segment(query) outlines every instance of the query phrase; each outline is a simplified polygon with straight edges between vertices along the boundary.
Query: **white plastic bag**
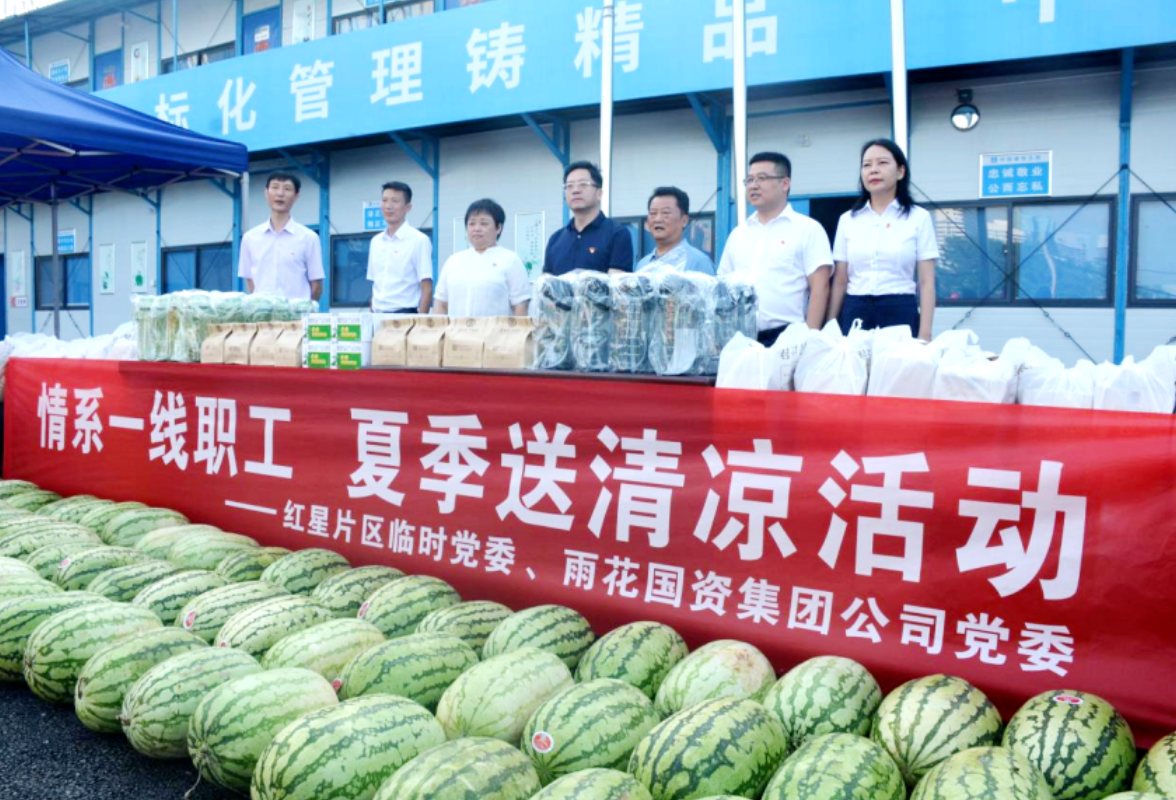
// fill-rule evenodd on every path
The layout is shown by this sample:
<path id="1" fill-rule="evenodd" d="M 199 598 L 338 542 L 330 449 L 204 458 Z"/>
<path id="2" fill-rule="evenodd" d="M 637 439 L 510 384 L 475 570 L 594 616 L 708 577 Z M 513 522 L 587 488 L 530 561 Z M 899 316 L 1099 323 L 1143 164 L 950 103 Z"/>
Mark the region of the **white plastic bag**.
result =
<path id="1" fill-rule="evenodd" d="M 1032 346 L 1025 338 L 1008 340 L 999 357 L 994 358 L 985 353 L 976 353 L 970 349 L 949 350 L 941 360 L 936 374 L 933 395 L 934 399 L 968 402 L 982 402 L 1002 404 L 1014 404 L 1017 397 L 1018 377 Z"/>
<path id="2" fill-rule="evenodd" d="M 1052 359 L 1048 363 L 1035 365 L 1022 371 L 1019 382 L 1018 402 L 1024 405 L 1085 409 L 1093 409 L 1095 388 L 1096 369 L 1093 363 L 1085 359 L 1081 360 L 1072 368 L 1066 369 L 1058 359 Z"/>
<path id="3" fill-rule="evenodd" d="M 850 336 L 844 336 L 836 320 L 830 320 L 820 332 L 811 335 L 795 371 L 794 379 L 796 391 L 849 395 L 863 395 L 867 389 L 868 373 L 867 349 L 863 349 L 865 337 L 854 335 L 860 324 L 856 322 Z"/>
<path id="4" fill-rule="evenodd" d="M 1176 406 L 1176 362 L 1166 348 L 1160 346 L 1145 359 L 1137 363 L 1129 355 L 1119 367 L 1107 364 L 1098 366 L 1094 398 L 1094 409 L 1171 414 Z"/>
<path id="5" fill-rule="evenodd" d="M 720 353 L 716 387 L 738 389 L 765 390 L 769 388 L 770 369 L 768 359 L 768 351 L 757 341 L 746 337 L 741 333 L 736 333 Z"/>
<path id="6" fill-rule="evenodd" d="M 805 323 L 796 323 L 788 326 L 768 349 L 768 359 L 770 366 L 769 389 L 780 391 L 792 391 L 795 387 L 794 379 L 797 366 L 809 340 L 815 333 Z"/>

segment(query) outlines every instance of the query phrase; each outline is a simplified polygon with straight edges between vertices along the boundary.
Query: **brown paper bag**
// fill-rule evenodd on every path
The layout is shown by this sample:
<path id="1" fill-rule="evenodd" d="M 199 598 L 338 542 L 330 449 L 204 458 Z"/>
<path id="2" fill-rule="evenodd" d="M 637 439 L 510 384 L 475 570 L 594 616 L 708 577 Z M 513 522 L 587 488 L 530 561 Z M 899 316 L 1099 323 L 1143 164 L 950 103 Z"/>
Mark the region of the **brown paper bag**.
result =
<path id="1" fill-rule="evenodd" d="M 531 318 L 511 316 L 494 318 L 495 322 L 485 341 L 483 357 L 483 367 L 489 369 L 527 369 L 532 365 L 534 358 L 533 326 Z"/>
<path id="2" fill-rule="evenodd" d="M 453 319 L 445 337 L 443 363 L 445 367 L 464 368 L 482 368 L 484 344 L 486 337 L 495 318 L 487 317 L 468 317 Z"/>
<path id="3" fill-rule="evenodd" d="M 444 347 L 444 341 L 450 320 L 444 316 L 423 316 L 417 318 L 407 337 L 407 365 L 419 367 L 441 367 Z"/>
<path id="4" fill-rule="evenodd" d="M 257 333 L 258 323 L 236 323 L 232 325 L 232 331 L 225 342 L 224 363 L 246 365 L 250 363 L 250 350 L 252 342 Z"/>
<path id="5" fill-rule="evenodd" d="M 201 363 L 216 364 L 223 364 L 225 360 L 225 347 L 226 341 L 233 329 L 231 324 L 213 324 L 209 326 L 209 334 L 202 343 L 201 350 Z"/>
<path id="6" fill-rule="evenodd" d="M 258 331 L 251 344 L 250 353 L 250 363 L 255 366 L 275 366 L 276 344 L 283 331 L 282 323 L 262 322 L 258 324 Z"/>
<path id="7" fill-rule="evenodd" d="M 282 323 L 274 323 L 281 327 L 281 335 L 276 339 L 274 354 L 274 366 L 287 367 L 303 367 L 303 359 L 304 327 L 301 321 L 293 321 Z"/>
<path id="8" fill-rule="evenodd" d="M 372 339 L 372 366 L 407 366 L 408 335 L 419 319 L 415 315 L 382 320 Z"/>

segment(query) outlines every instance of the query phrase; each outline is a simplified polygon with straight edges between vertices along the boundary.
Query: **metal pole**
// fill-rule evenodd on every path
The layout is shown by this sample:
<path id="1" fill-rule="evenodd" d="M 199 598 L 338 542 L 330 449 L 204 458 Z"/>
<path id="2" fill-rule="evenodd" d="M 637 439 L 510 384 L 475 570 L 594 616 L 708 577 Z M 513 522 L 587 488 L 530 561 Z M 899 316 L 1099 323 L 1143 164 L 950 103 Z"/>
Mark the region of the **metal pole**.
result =
<path id="1" fill-rule="evenodd" d="M 172 5 L 172 12 L 173 16 L 172 20 L 173 46 L 173 66 L 172 73 L 178 72 L 178 55 L 179 51 L 178 40 L 178 0 L 173 0 Z"/>
<path id="2" fill-rule="evenodd" d="M 746 63 L 746 13 L 745 0 L 733 0 L 734 14 L 733 32 L 734 70 L 733 95 L 733 128 L 732 151 L 735 169 L 736 187 L 733 193 L 736 199 L 737 220 L 740 224 L 747 217 L 747 207 L 746 194 L 743 188 L 747 173 L 747 86 Z"/>
<path id="3" fill-rule="evenodd" d="M 1115 308 L 1114 363 L 1121 364 L 1125 354 L 1126 313 L 1128 296 L 1130 263 L 1131 177 L 1130 167 L 1131 153 L 1131 130 L 1133 103 L 1133 85 L 1135 65 L 1135 48 L 1125 48 L 1122 53 L 1120 104 L 1120 158 L 1119 191 L 1116 227 L 1115 280 Z"/>
<path id="4" fill-rule="evenodd" d="M 905 46 L 905 17 L 904 0 L 891 0 L 892 102 L 892 130 L 894 140 L 909 157 L 909 106 L 907 72 Z"/>
<path id="5" fill-rule="evenodd" d="M 58 205 L 56 184 L 52 182 L 50 186 L 51 208 L 51 228 L 52 246 L 51 273 L 53 292 L 53 324 L 55 337 L 60 338 L 60 313 L 62 288 L 59 284 L 59 275 L 60 261 L 58 237 Z"/>
<path id="6" fill-rule="evenodd" d="M 162 22 L 162 0 L 157 0 L 157 14 L 156 18 L 157 30 L 157 45 L 156 49 L 157 59 L 157 66 L 155 75 L 150 77 L 159 77 L 162 73 L 162 65 L 163 61 L 162 52 L 162 48 L 163 36 L 162 31 L 163 27 Z"/>
<path id="7" fill-rule="evenodd" d="M 33 69 L 31 41 L 29 26 L 27 18 L 24 22 L 24 35 L 25 49 L 26 65 L 29 69 Z"/>
<path id="8" fill-rule="evenodd" d="M 600 167 L 603 180 L 601 210 L 607 216 L 611 211 L 611 205 L 613 138 L 613 88 L 614 66 L 614 0 L 604 0 L 602 38 L 601 105 L 601 123 L 600 142 L 601 146 Z"/>

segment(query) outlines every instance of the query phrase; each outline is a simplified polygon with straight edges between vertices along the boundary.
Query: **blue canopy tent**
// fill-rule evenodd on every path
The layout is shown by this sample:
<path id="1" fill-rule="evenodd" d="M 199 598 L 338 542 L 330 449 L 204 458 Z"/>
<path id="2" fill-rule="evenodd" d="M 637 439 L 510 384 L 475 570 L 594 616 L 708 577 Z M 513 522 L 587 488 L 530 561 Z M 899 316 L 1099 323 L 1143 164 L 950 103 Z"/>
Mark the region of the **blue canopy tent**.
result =
<path id="1" fill-rule="evenodd" d="M 248 170 L 248 150 L 242 145 L 200 135 L 155 118 L 53 82 L 35 73 L 0 47 L 0 208 L 27 203 L 49 204 L 52 210 L 54 333 L 60 337 L 59 257 L 57 240 L 58 204 L 98 193 L 112 191 L 141 192 L 188 180 L 239 178 Z"/>

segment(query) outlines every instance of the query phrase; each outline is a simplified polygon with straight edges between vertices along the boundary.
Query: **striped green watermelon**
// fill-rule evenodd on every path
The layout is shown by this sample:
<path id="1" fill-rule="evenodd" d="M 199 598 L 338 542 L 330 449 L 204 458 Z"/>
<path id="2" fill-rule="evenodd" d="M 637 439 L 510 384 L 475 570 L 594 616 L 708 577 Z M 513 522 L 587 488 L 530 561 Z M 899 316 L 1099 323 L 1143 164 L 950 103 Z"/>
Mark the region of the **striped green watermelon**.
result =
<path id="1" fill-rule="evenodd" d="M 570 687 L 553 696 L 537 708 L 524 727 L 519 746 L 531 760 L 544 786 L 565 775 L 591 768 L 625 769 L 635 747 L 661 720 L 655 712 L 651 700 L 636 687 L 615 679 L 600 679 Z"/>
<path id="2" fill-rule="evenodd" d="M 376 694 L 398 695 L 412 700 L 434 712 L 444 692 L 464 672 L 478 663 L 478 656 L 466 643 L 452 635 L 440 633 L 419 633 L 393 639 L 377 645 L 354 657 L 345 667 L 341 675 L 340 697 L 347 698 Z"/>
<path id="3" fill-rule="evenodd" d="M 287 548 L 273 547 L 261 547 L 254 549 L 247 549 L 232 553 L 223 559 L 216 565 L 215 572 L 230 583 L 235 583 L 259 580 L 265 569 L 275 561 L 291 552 Z"/>
<path id="4" fill-rule="evenodd" d="M 33 513 L 26 510 L 14 508 L 4 501 L 0 499 L 0 521 L 7 519 L 18 517 L 30 516 Z"/>
<path id="5" fill-rule="evenodd" d="M 61 587 L 36 575 L 30 573 L 25 575 L 7 575 L 0 577 L 0 602 L 26 597 L 40 596 L 59 593 L 62 591 Z"/>
<path id="6" fill-rule="evenodd" d="M 77 679 L 86 662 L 100 649 L 110 643 L 144 631 L 162 627 L 162 622 L 151 611 L 123 603 L 102 603 L 85 605 L 58 612 L 41 622 L 28 638 L 22 665 L 23 676 L 30 689 L 41 698 L 53 702 L 72 703 Z"/>
<path id="7" fill-rule="evenodd" d="M 182 538 L 174 543 L 168 553 L 167 560 L 185 569 L 203 569 L 211 571 L 228 556 L 247 550 L 255 550 L 260 548 L 254 540 L 237 534 L 221 533 L 217 532 L 193 535 Z"/>
<path id="8" fill-rule="evenodd" d="M 587 769 L 560 778 L 533 796 L 530 800 L 652 800 L 647 789 L 625 772 L 607 769 Z"/>
<path id="9" fill-rule="evenodd" d="M 373 800 L 529 800 L 540 788 L 540 782 L 530 762 L 513 746 L 492 738 L 464 738 L 446 743 L 426 751 L 400 768 L 379 789 Z"/>
<path id="10" fill-rule="evenodd" d="M 341 675 L 344 668 L 353 658 L 385 641 L 384 636 L 371 624 L 355 618 L 329 620 L 290 634 L 282 638 L 267 651 L 261 662 L 266 669 L 297 667 L 314 670 L 329 680 L 338 691 L 342 684 Z"/>
<path id="11" fill-rule="evenodd" d="M 831 733 L 849 733 L 864 737 L 869 735 L 874 715 L 882 699 L 881 688 L 866 668 L 854 661 L 845 658 L 827 656 L 814 658 L 797 665 L 772 686 L 762 702 L 766 708 L 777 717 L 784 727 L 789 751 L 795 750 L 809 737 Z"/>
<path id="12" fill-rule="evenodd" d="M 1168 796 L 1161 795 L 1149 792 L 1128 791 L 1108 796 L 1104 800 L 1171 800 Z"/>
<path id="13" fill-rule="evenodd" d="M 171 549 L 177 542 L 186 537 L 201 534 L 217 534 L 221 533 L 220 529 L 210 525 L 198 524 L 180 524 L 155 529 L 143 535 L 134 545 L 135 549 L 161 560 L 168 560 Z"/>
<path id="14" fill-rule="evenodd" d="M 1135 774 L 1132 787 L 1136 792 L 1149 792 L 1176 797 L 1176 732 L 1161 738 L 1140 762 Z M 0 613 L 0 621 L 4 615 Z"/>
<path id="15" fill-rule="evenodd" d="M 53 580 L 61 560 L 87 550 L 102 546 L 101 542 L 93 541 L 83 542 L 75 541 L 62 544 L 53 544 L 42 547 L 24 556 L 22 561 L 39 575 L 47 580 Z"/>
<path id="16" fill-rule="evenodd" d="M 202 640 L 180 629 L 165 627 L 147 631 L 113 642 L 98 650 L 86 663 L 79 675 L 75 688 L 74 705 L 77 716 L 88 729 L 103 733 L 117 733 L 121 731 L 119 717 L 125 695 L 132 685 L 150 668 L 176 655 L 209 646 Z"/>
<path id="17" fill-rule="evenodd" d="M 100 533 L 103 541 L 113 546 L 134 547 L 148 532 L 161 528 L 187 524 L 189 520 L 177 511 L 161 508 L 130 509 L 113 517 Z"/>
<path id="18" fill-rule="evenodd" d="M 241 609 L 229 617 L 216 635 L 215 644 L 219 647 L 230 647 L 242 650 L 259 659 L 275 644 L 287 635 L 308 628 L 333 618 L 329 611 L 309 598 L 295 595 L 278 597 Z"/>
<path id="19" fill-rule="evenodd" d="M 784 734 L 779 722 L 758 703 L 746 699 L 722 698 L 701 702 L 678 713 L 654 727 L 638 745 L 632 754 L 628 771 L 647 788 L 655 800 L 694 800 L 717 794 L 727 794 L 757 799 L 785 756 Z"/>
<path id="20" fill-rule="evenodd" d="M 79 527 L 57 522 L 48 522 L 46 528 L 42 529 L 25 528 L 12 535 L 6 536 L 0 544 L 0 556 L 22 558 L 45 546 L 56 544 L 81 543 L 90 543 L 97 547 L 102 544 L 93 534 Z"/>
<path id="21" fill-rule="evenodd" d="M 161 579 L 174 574 L 179 571 L 174 565 L 159 561 L 150 561 L 116 568 L 103 572 L 91 581 L 86 590 L 93 593 L 100 594 L 118 602 L 131 602 L 141 590 Z"/>
<path id="22" fill-rule="evenodd" d="M 1136 761 L 1134 738 L 1127 723 L 1109 703 L 1097 696 L 1074 690 L 1061 690 L 1043 693 L 1027 701 L 1010 720 L 1003 737 L 1002 746 L 1023 756 L 1044 776 L 1056 800 L 1100 800 L 1108 794 L 1129 789 Z"/>
<path id="23" fill-rule="evenodd" d="M 16 479 L 7 479 L 5 480 L 0 480 L 0 499 L 5 500 L 13 496 L 30 491 L 34 491 L 40 489 L 37 485 L 29 481 Z"/>
<path id="24" fill-rule="evenodd" d="M 189 754 L 202 777 L 226 788 L 248 794 L 253 773 L 263 750 L 280 731 L 298 717 L 316 710 L 337 705 L 338 700 L 330 683 L 316 672 L 303 669 L 277 669 L 238 677 L 212 690 L 200 701 L 190 719 L 187 740 Z"/>
<path id="25" fill-rule="evenodd" d="M 984 694 L 963 679 L 945 675 L 934 675 L 907 682 L 895 689 L 880 704 L 872 727 L 871 738 L 885 749 L 899 766 L 908 786 L 913 786 L 932 768 L 952 755 L 971 748 L 999 745 L 1002 723 L 1000 715 Z"/>
<path id="26" fill-rule="evenodd" d="M 533 648 L 522 648 L 484 661 L 462 673 L 443 694 L 438 704 L 436 715 L 450 739 L 465 737 L 491 737 L 517 745 L 526 723 L 537 708 L 554 695 L 573 685 L 572 676 L 563 661 L 553 654 Z"/>
<path id="27" fill-rule="evenodd" d="M 199 636 L 209 643 L 214 641 L 218 632 L 230 616 L 242 609 L 276 597 L 288 597 L 290 593 L 272 584 L 257 582 L 248 582 L 239 584 L 232 584 L 202 593 L 186 603 L 177 614 L 174 624 Z"/>
<path id="28" fill-rule="evenodd" d="M 561 658 L 570 670 L 574 670 L 581 657 L 596 639 L 589 623 L 575 610 L 560 605 L 544 605 L 521 610 L 503 621 L 492 631 L 483 648 L 482 657 L 488 658 L 516 650 L 523 647 L 533 647 L 550 652 Z"/>
<path id="29" fill-rule="evenodd" d="M 430 576 L 415 575 L 396 580 L 375 591 L 359 608 L 358 617 L 374 624 L 389 639 L 411 634 L 427 614 L 438 609 L 454 605 L 462 600 L 454 588 L 444 581 Z"/>
<path id="30" fill-rule="evenodd" d="M 667 717 L 702 701 L 727 697 L 762 701 L 776 679 L 774 667 L 759 650 L 750 644 L 734 640 L 717 640 L 701 647 L 683 659 L 668 672 L 655 697 L 655 707 L 661 717 Z"/>
<path id="31" fill-rule="evenodd" d="M 763 800 L 806 800 L 810 798 L 835 798 L 839 800 L 906 800 L 907 793 L 901 772 L 891 757 L 877 744 L 863 736 L 847 733 L 829 733 L 810 736 L 773 776 L 763 794 Z"/>
<path id="32" fill-rule="evenodd" d="M 350 568 L 349 562 L 342 555 L 326 549 L 313 548 L 294 552 L 280 558 L 274 562 L 263 571 L 260 580 L 278 585 L 295 594 L 310 594 L 318 585 L 331 576 Z"/>
<path id="33" fill-rule="evenodd" d="M 151 557 L 127 547 L 106 546 L 87 550 L 61 560 L 54 581 L 67 590 L 86 589 L 94 579 L 104 572 L 129 565 L 146 563 L 154 561 Z"/>
<path id="34" fill-rule="evenodd" d="M 28 638 L 41 622 L 62 611 L 82 606 L 110 602 L 101 596 L 83 592 L 64 592 L 55 594 L 17 599 L 0 602 L 0 682 L 23 682 L 23 659 Z"/>
<path id="35" fill-rule="evenodd" d="M 32 531 L 43 531 L 55 529 L 74 530 L 80 527 L 51 518 L 44 517 L 31 513 L 24 513 L 16 516 L 11 516 L 0 518 L 0 548 L 6 548 L 10 540 L 17 534 Z M 93 535 L 92 531 L 84 529 L 86 533 Z"/>
<path id="36" fill-rule="evenodd" d="M 175 624 L 176 618 L 183 606 L 191 600 L 211 590 L 225 586 L 225 581 L 215 574 L 199 570 L 188 570 L 174 573 L 158 580 L 143 588 L 131 601 L 135 605 L 150 609 L 168 624 Z"/>
<path id="37" fill-rule="evenodd" d="M 10 577 L 35 577 L 40 575 L 36 569 L 24 560 L 4 556 L 0 556 L 0 580 Z"/>
<path id="38" fill-rule="evenodd" d="M 84 517 L 94 511 L 116 505 L 113 501 L 101 499 L 92 499 L 84 502 L 75 503 L 63 508 L 58 509 L 53 512 L 54 517 L 63 521 L 79 524 Z"/>
<path id="39" fill-rule="evenodd" d="M 576 678 L 580 683 L 601 678 L 615 678 L 635 686 L 652 699 L 671 669 L 688 654 L 687 644 L 673 628 L 656 622 L 638 621 L 612 630 L 596 641 L 583 655 L 577 667 Z"/>
<path id="40" fill-rule="evenodd" d="M 40 507 L 34 513 L 43 516 L 60 519 L 59 512 L 64 510 L 68 511 L 71 507 L 96 501 L 101 502 L 110 502 L 108 501 L 99 501 L 94 495 L 83 494 L 63 497 Z"/>
<path id="41" fill-rule="evenodd" d="M 931 769 L 919 782 L 911 796 L 911 800 L 1052 800 L 1053 796 L 1044 778 L 1028 760 L 1011 750 L 998 747 L 981 747 L 968 749 L 954 754 Z"/>
<path id="42" fill-rule="evenodd" d="M 252 777 L 251 792 L 252 800 L 371 800 L 381 785 L 400 767 L 425 751 L 445 743 L 445 734 L 438 722 L 420 705 L 401 697 L 374 696 L 357 698 L 301 716 L 279 731 L 262 752 Z"/>
<path id="43" fill-rule="evenodd" d="M 62 498 L 56 493 L 45 490 L 29 490 L 6 498 L 6 502 L 12 507 L 23 510 L 35 511 L 52 502 Z"/>
<path id="44" fill-rule="evenodd" d="M 117 503 L 112 505 L 89 509 L 77 520 L 78 523 L 98 533 L 102 532 L 111 519 L 127 510 L 147 508 L 145 504 L 133 501 Z"/>
<path id="45" fill-rule="evenodd" d="M 497 625 L 513 613 L 507 606 L 489 601 L 469 601 L 437 609 L 426 615 L 416 627 L 416 633 L 444 633 L 456 636 L 464 641 L 475 653 L 480 654 L 486 640 Z"/>
<path id="46" fill-rule="evenodd" d="M 176 655 L 146 671 L 128 690 L 124 698 L 120 719 L 124 734 L 138 752 L 153 758 L 167 759 L 187 756 L 187 734 L 190 719 L 200 701 L 213 689 L 239 677 L 262 672 L 262 667 L 249 655 L 233 649 L 205 648 Z"/>
<path id="47" fill-rule="evenodd" d="M 404 577 L 404 573 L 394 568 L 377 565 L 369 565 L 343 571 L 331 576 L 318 585 L 310 596 L 339 617 L 355 617 L 364 601 L 379 588 L 395 580 Z"/>

